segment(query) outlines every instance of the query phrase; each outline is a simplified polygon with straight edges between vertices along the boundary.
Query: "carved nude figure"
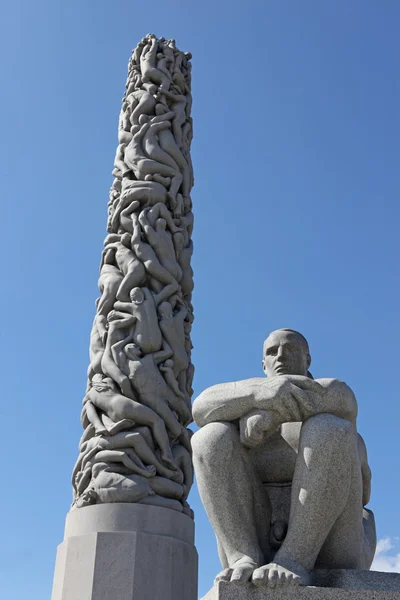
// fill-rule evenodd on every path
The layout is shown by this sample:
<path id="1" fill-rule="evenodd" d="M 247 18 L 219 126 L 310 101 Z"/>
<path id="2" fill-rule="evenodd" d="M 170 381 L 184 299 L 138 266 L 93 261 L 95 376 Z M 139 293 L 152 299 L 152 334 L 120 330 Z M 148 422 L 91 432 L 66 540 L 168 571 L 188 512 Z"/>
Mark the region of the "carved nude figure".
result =
<path id="1" fill-rule="evenodd" d="M 172 477 L 173 481 L 182 482 L 182 480 L 177 477 L 183 474 L 183 481 L 185 482 L 183 500 L 187 498 L 193 483 L 194 473 L 191 454 L 186 447 L 179 443 L 172 444 L 172 453 L 175 463 L 178 468 L 178 472 Z M 154 450 L 154 443 L 148 428 L 140 428 L 140 429 L 149 446 Z M 192 432 L 188 430 L 190 436 Z"/>
<path id="2" fill-rule="evenodd" d="M 132 340 L 133 335 L 132 330 L 136 320 L 133 316 L 125 313 L 119 313 L 113 310 L 108 315 L 107 320 L 108 324 L 107 339 L 101 365 L 103 373 L 113 379 L 119 386 L 123 395 L 134 400 L 135 398 L 133 391 L 128 378 L 120 369 L 116 363 L 113 357 L 112 349 L 117 342 L 122 342 L 127 343 Z"/>
<path id="3" fill-rule="evenodd" d="M 161 90 L 168 90 L 171 83 L 171 78 L 157 68 L 158 41 L 154 35 L 150 36 L 147 44 L 141 52 L 140 60 L 140 64 L 142 75 L 142 79 L 143 83 L 148 83 L 150 82 L 159 85 Z"/>
<path id="4" fill-rule="evenodd" d="M 158 364 L 171 357 L 172 353 L 172 349 L 168 348 L 156 353 L 148 354 L 143 356 L 139 347 L 134 344 L 128 344 L 123 347 L 123 352 L 116 351 L 115 355 L 119 362 L 119 367 L 129 378 L 133 387 L 142 403 L 150 408 L 160 416 L 175 439 L 180 440 L 185 447 L 190 448 L 189 438 L 189 434 L 185 427 L 180 424 L 168 404 L 173 405 L 176 400 L 173 391 L 169 388 L 159 370 Z"/>
<path id="5" fill-rule="evenodd" d="M 145 47 L 147 43 L 147 39 L 146 38 L 142 38 L 142 39 L 138 44 L 133 52 L 129 65 L 129 66 L 138 65 L 140 64 L 140 58 L 144 48 Z"/>
<path id="6" fill-rule="evenodd" d="M 156 305 L 172 296 L 179 290 L 179 284 L 173 276 L 159 261 L 151 245 L 144 242 L 141 237 L 141 231 L 138 216 L 132 212 L 132 226 L 133 230 L 132 239 L 132 247 L 134 252 L 142 262 L 146 270 L 151 275 L 151 280 L 156 291 L 155 301 Z"/>
<path id="7" fill-rule="evenodd" d="M 137 125 L 140 115 L 144 114 L 149 115 L 154 114 L 154 109 L 156 104 L 156 100 L 154 97 L 154 93 L 156 93 L 157 88 L 155 85 L 150 92 L 145 90 L 136 90 L 128 95 L 126 100 L 131 112 L 129 119 L 131 125 Z M 132 137 L 132 133 L 131 136 L 127 143 L 131 141 Z"/>
<path id="8" fill-rule="evenodd" d="M 184 321 L 188 313 L 187 308 L 183 305 L 174 315 L 172 306 L 170 302 L 162 302 L 158 308 L 160 318 L 159 325 L 165 339 L 171 347 L 173 351 L 174 373 L 176 377 L 178 376 L 181 371 L 187 368 L 189 360 L 185 347 L 185 340 Z"/>
<path id="9" fill-rule="evenodd" d="M 121 301 L 129 302 L 129 294 L 132 288 L 142 285 L 145 281 L 146 277 L 144 266 L 132 251 L 131 244 L 131 236 L 128 232 L 122 235 L 116 234 L 109 234 L 105 240 L 105 247 L 102 254 L 101 269 L 103 269 L 103 265 L 116 263 L 118 267 L 124 276 L 116 293 L 116 298 Z"/>
<path id="10" fill-rule="evenodd" d="M 374 555 L 376 539 L 373 514 L 363 508 L 369 501 L 371 476 L 364 443 L 356 429 L 357 405 L 353 392 L 346 384 L 336 379 L 312 379 L 308 369 L 311 361 L 307 342 L 301 334 L 292 330 L 276 330 L 264 342 L 263 367 L 268 379 L 257 378 L 214 386 L 205 391 L 195 400 L 193 410 L 195 421 L 201 428 L 192 438 L 195 469 L 200 493 L 218 540 L 219 553 L 224 569 L 216 579 L 245 582 L 251 579 L 256 586 L 309 585 L 312 580 L 310 573 L 315 566 L 328 568 L 369 569 Z M 284 522 L 272 523 L 273 497 L 268 490 L 280 485 L 291 485 L 291 496 Z"/>
<path id="11" fill-rule="evenodd" d="M 111 437 L 101 437 L 97 436 L 90 439 L 82 444 L 81 451 L 76 463 L 72 476 L 73 485 L 75 485 L 76 477 L 79 472 L 82 473 L 80 476 L 79 487 L 77 481 L 77 490 L 79 494 L 86 488 L 90 480 L 91 470 L 95 462 L 121 462 L 134 473 L 147 477 L 152 477 L 158 472 L 161 476 L 170 478 L 175 481 L 182 482 L 182 472 L 168 469 L 159 461 L 141 431 L 144 428 L 137 428 L 136 430 L 119 433 Z M 104 451 L 113 452 L 113 454 L 104 455 Z M 130 448 L 134 450 L 134 454 L 128 452 Z M 89 480 L 85 479 L 88 475 Z M 130 465 L 133 462 L 135 466 Z M 119 452 L 118 456 L 115 451 Z"/>
<path id="12" fill-rule="evenodd" d="M 116 318 L 123 318 L 127 316 L 124 312 L 130 314 L 134 319 L 133 323 L 134 327 L 132 341 L 139 346 L 144 353 L 148 353 L 155 352 L 161 349 L 162 343 L 162 336 L 158 321 L 158 316 L 153 295 L 148 288 L 134 287 L 130 293 L 130 298 L 131 302 L 115 302 L 115 311 L 123 311 L 114 313 Z"/>
<path id="13" fill-rule="evenodd" d="M 182 276 L 182 271 L 176 259 L 176 254 L 171 233 L 167 229 L 167 221 L 163 218 L 157 218 L 153 227 L 148 216 L 150 210 L 153 209 L 146 208 L 139 214 L 139 221 L 147 237 L 149 243 L 153 249 L 161 265 L 173 276 L 175 280 L 179 282 Z"/>
<path id="14" fill-rule="evenodd" d="M 172 77 L 171 73 L 168 68 L 168 65 L 171 64 L 171 59 L 170 57 L 165 55 L 162 51 L 157 54 L 157 69 L 163 73 L 171 82 L 172 84 Z"/>
<path id="15" fill-rule="evenodd" d="M 76 506 L 79 508 L 93 504 L 119 502 L 128 503 L 138 502 L 149 496 L 153 496 L 158 495 L 162 497 L 180 500 L 184 492 L 184 487 L 180 484 L 163 477 L 158 477 L 144 478 L 139 475 L 128 475 L 122 466 L 120 473 L 117 466 L 113 466 L 103 462 L 94 465 L 92 469 L 92 479 L 89 488 L 77 499 Z"/>
<path id="16" fill-rule="evenodd" d="M 179 383 L 176 378 L 173 370 L 174 364 L 173 360 L 167 359 L 164 363 L 160 364 L 159 369 L 163 376 L 166 382 L 174 393 L 169 396 L 168 403 L 170 407 L 176 412 L 181 422 L 187 425 L 192 421 L 190 401 L 185 393 L 183 393 L 179 387 Z"/>
<path id="17" fill-rule="evenodd" d="M 172 93 L 164 89 L 162 90 L 160 89 L 157 99 L 162 99 L 162 96 L 166 97 L 170 102 L 170 108 L 175 114 L 174 118 L 172 122 L 172 128 L 176 143 L 180 149 L 182 145 L 182 128 L 185 123 L 187 118 L 186 114 L 186 110 L 187 96 L 180 94 Z"/>
<path id="18" fill-rule="evenodd" d="M 171 129 L 171 124 L 170 119 L 174 118 L 175 114 L 174 112 L 168 112 L 164 114 L 161 114 L 161 118 L 157 116 L 148 120 L 149 126 L 143 138 L 143 146 L 145 151 L 148 156 L 157 161 L 171 167 L 175 172 L 179 172 L 179 166 L 169 153 L 164 151 L 161 146 L 160 143 L 163 132 L 167 131 Z M 144 121 L 144 118 L 140 120 Z"/>
<path id="19" fill-rule="evenodd" d="M 138 457 L 133 455 L 129 448 L 118 450 L 104 450 L 99 446 L 94 448 L 85 455 L 79 457 L 74 469 L 72 482 L 78 496 L 89 486 L 92 475 L 93 466 L 97 463 L 120 463 L 127 469 L 130 474 L 136 474 L 148 478 L 154 476 L 156 471 L 154 466 L 145 467 Z M 95 440 L 98 438 L 91 438 Z"/>
<path id="20" fill-rule="evenodd" d="M 185 393 L 180 390 L 179 385 L 174 373 L 174 362 L 172 359 L 168 359 L 159 366 L 160 372 L 162 372 L 165 380 L 177 396 L 186 401 L 187 397 Z"/>
<path id="21" fill-rule="evenodd" d="M 120 113 L 118 128 L 118 140 L 120 144 L 126 144 L 130 142 L 132 138 L 132 134 L 130 132 L 130 128 L 131 126 L 128 114 L 128 112 L 124 106 L 123 106 Z M 125 106 L 128 103 L 124 102 Z"/>
<path id="22" fill-rule="evenodd" d="M 190 361 L 187 370 L 186 381 L 186 385 L 185 387 L 188 395 L 190 399 L 191 398 L 194 392 L 192 385 L 195 371 L 194 366 Z"/>
<path id="23" fill-rule="evenodd" d="M 179 232 L 182 232 L 182 228 L 177 226 L 174 221 L 172 217 L 170 212 L 165 205 L 159 202 L 151 207 L 143 207 L 148 209 L 146 211 L 146 217 L 149 224 L 154 228 L 157 220 L 161 218 L 165 220 L 171 233 L 175 234 Z"/>
<path id="24" fill-rule="evenodd" d="M 90 402 L 96 407 L 105 412 L 114 422 L 129 419 L 140 425 L 148 426 L 152 431 L 154 438 L 162 453 L 161 458 L 162 462 L 175 471 L 176 469 L 172 456 L 168 437 L 164 422 L 156 412 L 136 401 L 122 395 L 118 391 L 114 381 L 109 377 L 105 377 L 101 375 L 95 375 L 92 382 L 92 386 L 85 397 L 84 402 Z"/>
<path id="25" fill-rule="evenodd" d="M 139 130 L 136 126 L 132 128 L 133 137 L 131 141 L 125 149 L 124 161 L 139 180 L 144 180 L 148 176 L 160 175 L 164 177 L 171 177 L 171 182 L 170 187 L 167 195 L 173 204 L 176 200 L 176 195 L 182 182 L 183 177 L 179 170 L 156 160 L 150 156 L 146 155 L 143 146 L 143 139 L 151 125 L 146 115 L 141 115 L 139 119 Z M 154 148 L 156 148 L 156 138 L 154 129 L 151 138 Z M 166 120 L 166 127 L 171 126 L 170 122 Z M 152 146 L 148 143 L 148 147 L 151 151 Z"/>
<path id="26" fill-rule="evenodd" d="M 101 367 L 101 363 L 104 352 L 104 345 L 101 338 L 97 324 L 97 314 L 94 319 L 92 328 L 90 336 L 90 341 L 89 350 L 90 362 L 87 375 L 89 380 L 97 373 L 102 373 Z"/>
<path id="27" fill-rule="evenodd" d="M 193 243 L 191 239 L 186 246 L 182 248 L 180 252 L 179 251 L 178 261 L 182 271 L 182 278 L 180 282 L 183 296 L 189 296 L 189 299 L 194 287 L 193 274 L 193 270 L 191 267 L 191 259 L 193 252 Z"/>
<path id="28" fill-rule="evenodd" d="M 165 187 L 160 183 L 153 181 L 133 181 L 124 179 L 122 189 L 110 221 L 112 230 L 115 233 L 121 225 L 126 232 L 133 233 L 130 215 L 142 205 L 143 207 L 150 206 L 160 203 L 166 204 L 167 194 Z"/>
<path id="29" fill-rule="evenodd" d="M 106 339 L 107 331 L 106 327 L 107 323 L 107 315 L 113 308 L 117 295 L 119 289 L 124 277 L 120 270 L 113 264 L 114 258 L 114 254 L 113 250 L 107 250 L 104 254 L 104 263 L 100 271 L 100 276 L 98 282 L 98 286 L 101 293 L 101 296 L 97 305 L 96 324 L 103 343 L 104 345 Z"/>

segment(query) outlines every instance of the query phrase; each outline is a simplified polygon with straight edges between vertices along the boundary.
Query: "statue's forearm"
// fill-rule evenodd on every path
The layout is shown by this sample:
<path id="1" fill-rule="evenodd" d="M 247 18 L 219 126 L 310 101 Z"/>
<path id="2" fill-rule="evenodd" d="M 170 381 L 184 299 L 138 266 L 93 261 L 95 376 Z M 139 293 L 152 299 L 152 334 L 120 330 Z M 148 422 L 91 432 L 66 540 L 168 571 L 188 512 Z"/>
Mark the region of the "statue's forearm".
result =
<path id="1" fill-rule="evenodd" d="M 325 387 L 317 382 L 305 377 L 284 376 L 267 379 L 253 379 L 213 386 L 201 394 L 195 401 L 193 407 L 194 419 L 199 426 L 203 426 L 211 422 L 220 421 L 233 421 L 241 418 L 253 410 L 271 410 L 277 413 L 280 422 L 303 421 L 314 415 L 322 413 L 330 413 L 354 423 L 357 415 L 357 405 L 353 394 L 346 384 L 337 380 L 330 380 L 329 386 Z"/>
<path id="2" fill-rule="evenodd" d="M 246 380 L 237 382 L 218 384 L 209 388 L 199 395 L 194 402 L 193 407 L 193 417 L 196 423 L 200 427 L 212 422 L 221 421 L 233 421 L 239 419 L 257 407 L 254 386 L 248 383 L 253 380 Z"/>

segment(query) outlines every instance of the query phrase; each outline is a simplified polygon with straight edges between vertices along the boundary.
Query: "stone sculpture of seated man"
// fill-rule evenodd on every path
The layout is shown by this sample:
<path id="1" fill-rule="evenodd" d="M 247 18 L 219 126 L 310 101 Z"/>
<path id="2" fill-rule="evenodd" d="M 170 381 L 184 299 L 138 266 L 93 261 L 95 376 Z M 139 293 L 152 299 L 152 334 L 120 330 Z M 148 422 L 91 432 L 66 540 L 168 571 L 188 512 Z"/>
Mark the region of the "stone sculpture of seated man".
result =
<path id="1" fill-rule="evenodd" d="M 194 461 L 200 495 L 217 538 L 220 559 L 224 570 L 217 576 L 217 580 L 252 582 L 257 586 L 306 585 L 312 583 L 311 571 L 315 568 L 369 569 L 374 555 L 376 538 L 373 514 L 363 508 L 369 501 L 371 476 L 364 442 L 356 429 L 357 405 L 353 392 L 346 384 L 336 379 L 313 379 L 308 370 L 311 362 L 307 340 L 299 333 L 288 329 L 280 329 L 270 334 L 264 344 L 263 368 L 268 378 L 258 378 L 216 385 L 204 391 L 193 403 L 194 420 L 201 428 L 192 438 Z M 274 514 L 282 510 L 283 497 L 275 492 L 289 491 L 286 514 L 274 524 Z"/>

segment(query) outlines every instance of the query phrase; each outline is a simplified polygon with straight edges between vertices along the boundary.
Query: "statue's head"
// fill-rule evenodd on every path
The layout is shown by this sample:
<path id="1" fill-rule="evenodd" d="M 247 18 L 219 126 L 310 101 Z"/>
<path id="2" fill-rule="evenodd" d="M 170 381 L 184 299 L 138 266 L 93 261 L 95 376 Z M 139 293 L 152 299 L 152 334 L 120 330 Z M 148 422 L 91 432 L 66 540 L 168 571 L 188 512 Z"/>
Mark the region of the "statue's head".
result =
<path id="1" fill-rule="evenodd" d="M 142 353 L 140 347 L 135 344 L 132 343 L 128 344 L 124 347 L 124 352 L 129 359 L 132 360 L 137 360 L 142 357 Z"/>
<path id="2" fill-rule="evenodd" d="M 159 116 L 165 114 L 170 111 L 169 110 L 168 107 L 161 103 L 157 103 L 155 107 L 155 112 L 156 116 Z"/>
<path id="3" fill-rule="evenodd" d="M 156 221 L 155 226 L 156 231 L 165 231 L 166 229 L 167 224 L 166 220 L 162 218 L 158 218 Z"/>
<path id="4" fill-rule="evenodd" d="M 84 492 L 83 493 L 78 499 L 75 505 L 79 508 L 96 504 L 98 497 L 96 491 L 90 488 Z"/>
<path id="5" fill-rule="evenodd" d="M 158 307 L 158 312 L 161 319 L 171 319 L 172 317 L 172 306 L 170 302 L 166 301 L 163 301 Z"/>
<path id="6" fill-rule="evenodd" d="M 145 295 L 143 290 L 139 287 L 135 287 L 131 290 L 130 295 L 131 302 L 138 305 L 143 303 L 145 299 Z"/>
<path id="7" fill-rule="evenodd" d="M 91 383 L 91 387 L 95 389 L 96 391 L 101 392 L 111 390 L 116 390 L 116 385 L 111 377 L 106 377 L 101 374 L 95 374 L 92 379 Z"/>
<path id="8" fill-rule="evenodd" d="M 149 122 L 150 118 L 150 116 L 145 114 L 141 114 L 138 119 L 138 121 L 139 125 L 143 125 L 148 122 Z"/>
<path id="9" fill-rule="evenodd" d="M 131 235 L 128 233 L 124 233 L 121 237 L 121 242 L 125 247 L 130 248 L 131 246 Z"/>
<path id="10" fill-rule="evenodd" d="M 269 334 L 264 343 L 262 364 L 264 372 L 267 376 L 288 375 L 299 375 L 312 377 L 308 370 L 311 363 L 311 358 L 308 343 L 304 336 L 295 330 L 289 329 L 279 329 Z"/>
<path id="11" fill-rule="evenodd" d="M 147 86 L 147 90 L 149 94 L 154 95 L 152 96 L 156 95 L 156 94 L 158 90 L 157 86 L 154 84 L 148 84 Z"/>

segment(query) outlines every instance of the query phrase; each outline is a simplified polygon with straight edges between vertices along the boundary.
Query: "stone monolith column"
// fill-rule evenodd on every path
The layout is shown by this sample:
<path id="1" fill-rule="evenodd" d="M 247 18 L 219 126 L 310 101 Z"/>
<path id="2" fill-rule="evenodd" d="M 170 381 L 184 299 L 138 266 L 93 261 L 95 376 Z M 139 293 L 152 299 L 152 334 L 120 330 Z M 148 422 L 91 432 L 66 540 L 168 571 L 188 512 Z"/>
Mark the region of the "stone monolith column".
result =
<path id="1" fill-rule="evenodd" d="M 72 474 L 73 504 L 67 517 L 64 541 L 58 548 L 52 600 L 194 600 L 197 596 L 197 555 L 194 545 L 193 515 L 187 500 L 193 477 L 190 442 L 191 402 L 193 371 L 190 334 L 193 318 L 192 304 L 193 274 L 191 267 L 193 217 L 190 193 L 193 183 L 190 147 L 192 137 L 191 100 L 191 55 L 177 50 L 175 41 L 148 35 L 136 47 L 129 62 L 128 77 L 119 120 L 118 139 L 108 211 L 108 231 L 101 257 L 98 300 L 90 340 L 90 361 L 87 386 L 80 418 L 84 431 L 79 444 L 79 455 Z"/>

